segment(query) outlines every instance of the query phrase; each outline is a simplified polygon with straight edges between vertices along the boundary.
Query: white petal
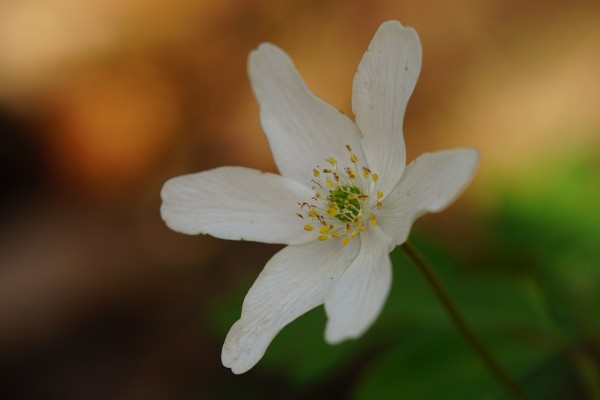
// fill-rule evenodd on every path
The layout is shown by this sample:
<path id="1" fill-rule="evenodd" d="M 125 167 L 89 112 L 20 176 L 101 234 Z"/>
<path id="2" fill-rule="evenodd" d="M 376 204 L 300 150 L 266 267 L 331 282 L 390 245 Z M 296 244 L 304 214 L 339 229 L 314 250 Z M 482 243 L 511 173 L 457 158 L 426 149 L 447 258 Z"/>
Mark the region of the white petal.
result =
<path id="1" fill-rule="evenodd" d="M 369 167 L 381 177 L 379 188 L 386 194 L 397 183 L 403 172 L 406 160 L 402 126 L 408 100 L 414 89 L 421 67 L 421 45 L 417 33 L 411 28 L 406 28 L 396 21 L 390 21 L 381 25 L 370 44 L 360 63 L 353 82 L 352 108 L 356 118 L 356 122 L 362 134 L 363 147 Z"/>
<path id="2" fill-rule="evenodd" d="M 303 222 L 295 213 L 299 210 L 298 202 L 302 202 L 314 195 L 313 191 L 295 181 L 273 174 L 241 167 L 221 167 L 212 170 L 173 178 L 166 182 L 161 192 L 162 201 L 161 212 L 162 217 L 170 228 L 176 231 L 188 234 L 207 234 L 224 239 L 256 241 L 270 243 L 295 244 L 314 240 L 314 236 L 303 230 Z"/>
<path id="3" fill-rule="evenodd" d="M 350 145 L 358 158 L 363 158 L 360 143 L 360 135 L 354 123 L 337 109 L 315 96 L 305 85 L 288 55 L 276 46 L 266 43 L 261 45 L 249 55 L 248 69 L 253 90 L 260 106 L 260 117 L 262 126 L 267 136 L 276 163 L 282 175 L 299 181 L 310 186 L 313 168 L 318 165 L 323 167 L 328 157 L 334 157 L 338 162 L 348 163 L 349 156 L 344 145 Z"/>
<path id="4" fill-rule="evenodd" d="M 236 374 L 246 372 L 258 362 L 277 333 L 286 325 L 303 314 L 322 303 L 333 282 L 342 274 L 355 257 L 358 250 L 358 243 L 351 243 L 347 246 L 342 246 L 339 241 L 327 241 L 287 247 L 275 255 L 267 264 L 246 296 L 242 309 L 242 316 L 230 329 L 222 349 L 222 363 Z"/>
<path id="5" fill-rule="evenodd" d="M 424 153 L 408 166 L 402 179 L 394 189 L 383 202 L 383 206 L 377 219 L 380 227 L 390 236 L 394 239 L 394 244 L 399 245 L 405 242 L 408 237 L 410 229 L 415 219 L 428 212 L 438 212 L 445 208 L 458 196 L 471 180 L 477 166 L 480 154 L 474 149 L 462 148 L 431 153 Z"/>
<path id="6" fill-rule="evenodd" d="M 325 336 L 327 343 L 334 344 L 346 339 L 359 337 L 368 329 L 379 315 L 388 296 L 391 285 L 391 263 L 388 252 L 391 239 L 378 228 L 369 228 L 360 235 L 360 251 L 350 266 L 335 284 L 325 300 L 325 308 L 328 318 Z"/>

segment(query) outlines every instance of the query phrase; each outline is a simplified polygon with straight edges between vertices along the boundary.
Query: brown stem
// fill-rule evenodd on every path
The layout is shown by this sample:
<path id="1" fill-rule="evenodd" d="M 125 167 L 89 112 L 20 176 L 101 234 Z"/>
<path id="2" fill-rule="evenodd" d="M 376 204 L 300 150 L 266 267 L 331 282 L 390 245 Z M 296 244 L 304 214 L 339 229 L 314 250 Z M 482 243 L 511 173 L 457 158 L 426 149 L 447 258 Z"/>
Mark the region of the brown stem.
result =
<path id="1" fill-rule="evenodd" d="M 450 319 L 497 381 L 514 399 L 521 400 L 526 400 L 528 397 L 518 384 L 506 373 L 469 324 L 448 293 L 431 266 L 428 262 L 411 243 L 405 242 L 401 247 L 405 255 L 419 271 L 428 283 L 443 306 Z"/>

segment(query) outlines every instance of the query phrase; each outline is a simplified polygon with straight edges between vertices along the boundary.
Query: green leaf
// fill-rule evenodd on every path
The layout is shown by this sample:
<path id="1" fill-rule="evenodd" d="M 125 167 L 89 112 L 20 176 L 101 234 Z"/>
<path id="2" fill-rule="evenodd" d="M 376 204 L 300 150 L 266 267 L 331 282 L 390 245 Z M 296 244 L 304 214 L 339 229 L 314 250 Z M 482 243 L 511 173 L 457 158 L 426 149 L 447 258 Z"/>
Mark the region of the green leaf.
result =
<path id="1" fill-rule="evenodd" d="M 449 399 L 495 399 L 502 395 L 503 390 L 496 382 L 472 350 L 458 334 L 451 330 L 430 330 L 414 331 L 411 336 L 393 346 L 375 362 L 358 387 L 354 397 L 358 398 L 371 400 L 397 398 L 402 399 L 444 400 Z M 486 338 L 503 365 L 518 377 L 522 377 L 542 364 L 549 356 L 545 349 L 516 342 L 500 336 Z"/>
<path id="2" fill-rule="evenodd" d="M 543 305 L 542 295 L 539 288 L 531 278 L 510 275 L 490 274 L 486 271 L 468 270 L 461 268 L 446 255 L 422 244 L 418 246 L 430 262 L 446 288 L 470 322 L 481 330 L 521 332 L 553 332 L 554 326 Z M 394 283 L 388 303 L 382 315 L 383 320 L 415 326 L 428 326 L 438 328 L 448 327 L 449 323 L 446 315 L 438 300 L 417 269 L 397 250 L 391 254 L 394 267 Z"/>

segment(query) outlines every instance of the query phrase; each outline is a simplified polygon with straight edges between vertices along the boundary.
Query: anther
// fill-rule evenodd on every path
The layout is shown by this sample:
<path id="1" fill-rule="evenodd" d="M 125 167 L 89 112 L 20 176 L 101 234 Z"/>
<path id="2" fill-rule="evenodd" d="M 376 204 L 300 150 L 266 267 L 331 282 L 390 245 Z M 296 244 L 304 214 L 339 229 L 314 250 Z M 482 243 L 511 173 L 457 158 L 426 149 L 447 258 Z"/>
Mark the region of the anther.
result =
<path id="1" fill-rule="evenodd" d="M 308 231 L 312 231 L 314 229 L 313 226 L 307 224 L 307 225 L 304 226 L 304 230 Z"/>
<path id="2" fill-rule="evenodd" d="M 378 191 L 377 194 L 377 198 L 380 199 L 383 197 L 383 193 L 382 191 Z"/>
<path id="3" fill-rule="evenodd" d="M 322 235 L 318 237 L 318 240 L 323 241 L 324 241 L 328 239 L 328 236 L 324 235 Z"/>

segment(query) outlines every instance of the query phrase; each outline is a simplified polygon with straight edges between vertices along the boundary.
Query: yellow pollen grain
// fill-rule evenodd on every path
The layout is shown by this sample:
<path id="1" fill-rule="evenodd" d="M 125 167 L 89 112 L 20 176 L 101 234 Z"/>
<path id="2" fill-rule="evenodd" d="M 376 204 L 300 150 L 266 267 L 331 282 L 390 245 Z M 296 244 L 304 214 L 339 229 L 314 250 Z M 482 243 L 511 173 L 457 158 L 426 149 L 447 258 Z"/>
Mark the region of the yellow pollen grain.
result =
<path id="1" fill-rule="evenodd" d="M 325 226 L 321 228 L 320 227 L 319 233 L 324 234 L 328 233 L 330 229 L 328 228 L 330 227 Z"/>
<path id="2" fill-rule="evenodd" d="M 335 165 L 336 164 L 336 160 L 332 157 L 330 157 L 329 156 L 328 161 L 331 165 Z"/>
<path id="3" fill-rule="evenodd" d="M 373 180 L 375 182 L 379 181 L 378 180 L 378 175 L 376 174 L 372 174 Z"/>
<path id="4" fill-rule="evenodd" d="M 338 232 L 333 232 L 332 231 L 331 236 L 335 238 L 339 238 L 341 234 Z"/>
<path id="5" fill-rule="evenodd" d="M 343 245 L 347 245 L 350 242 L 351 238 L 347 236 L 342 239 L 342 243 Z"/>
<path id="6" fill-rule="evenodd" d="M 351 162 L 356 163 L 358 160 L 356 155 L 352 154 L 350 158 Z"/>
<path id="7" fill-rule="evenodd" d="M 313 174 L 315 177 L 319 177 L 320 173 L 318 170 L 314 169 L 313 170 Z"/>
<path id="8" fill-rule="evenodd" d="M 358 231 L 361 232 L 365 230 L 367 228 L 363 225 L 362 225 L 358 227 Z"/>
<path id="9" fill-rule="evenodd" d="M 322 235 L 318 237 L 318 240 L 322 241 L 326 241 L 328 238 L 328 236 L 324 235 Z"/>
<path id="10" fill-rule="evenodd" d="M 370 221 L 371 226 L 374 227 L 378 225 L 376 224 L 378 224 L 376 220 L 374 220 L 374 219 Z"/>
<path id="11" fill-rule="evenodd" d="M 382 191 L 378 191 L 377 194 L 377 198 L 380 199 L 383 197 L 383 193 Z"/>
<path id="12" fill-rule="evenodd" d="M 375 219 L 375 215 L 372 213 L 371 213 L 368 218 L 371 220 L 374 220 Z"/>
<path id="13" fill-rule="evenodd" d="M 382 202 L 378 201 L 376 205 L 377 208 L 380 208 L 382 206 Z"/>
<path id="14" fill-rule="evenodd" d="M 331 179 L 327 178 L 326 181 L 327 186 L 331 188 L 333 188 L 335 185 L 333 181 Z"/>
<path id="15" fill-rule="evenodd" d="M 309 225 L 305 225 L 304 228 L 304 230 L 308 231 L 312 231 L 314 229 L 313 226 Z"/>

